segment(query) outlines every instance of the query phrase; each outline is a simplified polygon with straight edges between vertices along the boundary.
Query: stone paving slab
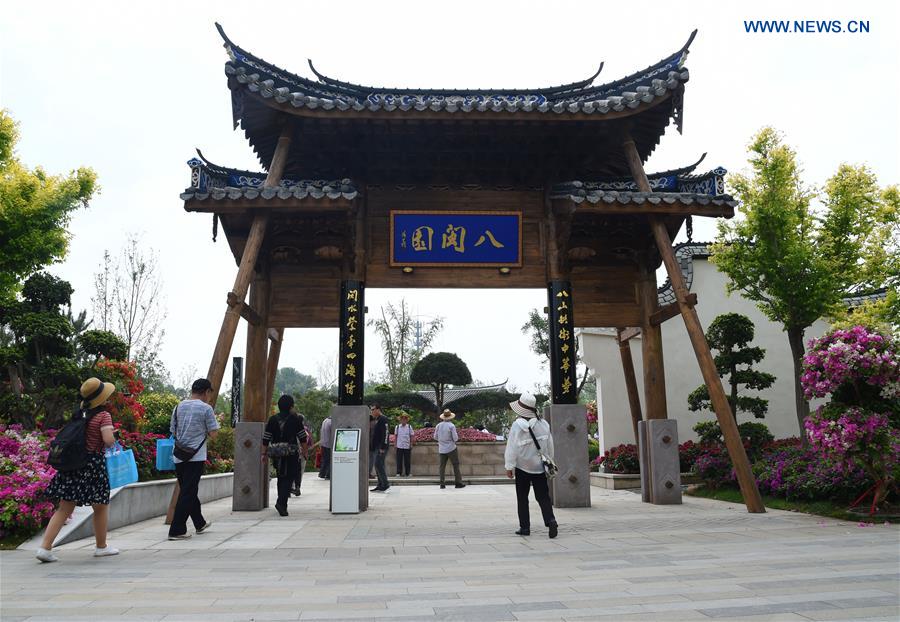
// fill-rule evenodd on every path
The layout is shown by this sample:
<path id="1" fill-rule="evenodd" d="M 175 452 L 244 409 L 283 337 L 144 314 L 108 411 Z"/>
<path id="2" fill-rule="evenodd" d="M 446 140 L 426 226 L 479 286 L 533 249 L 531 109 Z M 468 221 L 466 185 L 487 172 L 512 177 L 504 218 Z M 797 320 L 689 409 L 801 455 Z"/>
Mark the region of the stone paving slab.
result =
<path id="1" fill-rule="evenodd" d="M 271 621 L 507 620 L 726 621 L 900 620 L 900 530 L 894 526 L 861 527 L 853 523 L 779 511 L 750 516 L 742 506 L 688 497 L 682 506 L 650 506 L 632 492 L 591 488 L 593 508 L 557 509 L 561 536 L 549 541 L 533 506 L 533 536 L 516 537 L 515 488 L 508 486 L 475 486 L 460 490 L 422 486 L 398 487 L 383 495 L 372 494 L 369 512 L 332 517 L 327 511 L 327 484 L 313 477 L 304 482 L 304 495 L 290 500 L 290 517 L 280 518 L 274 510 L 234 514 L 227 499 L 204 505 L 204 514 L 214 523 L 209 531 L 185 541 L 169 542 L 161 518 L 112 531 L 109 542 L 124 551 L 119 557 L 94 559 L 92 541 L 78 541 L 57 548 L 60 563 L 40 565 L 29 551 L 0 552 L 0 621 L 28 620 Z"/>

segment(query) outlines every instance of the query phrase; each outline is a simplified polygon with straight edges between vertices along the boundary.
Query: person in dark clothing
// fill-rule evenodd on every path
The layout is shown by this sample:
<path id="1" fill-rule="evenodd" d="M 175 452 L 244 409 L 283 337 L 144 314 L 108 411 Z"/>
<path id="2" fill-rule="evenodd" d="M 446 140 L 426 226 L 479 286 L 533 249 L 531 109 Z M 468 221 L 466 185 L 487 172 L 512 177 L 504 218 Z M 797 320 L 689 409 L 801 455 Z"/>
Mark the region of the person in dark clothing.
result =
<path id="1" fill-rule="evenodd" d="M 384 416 L 379 406 L 375 405 L 371 412 L 371 416 L 374 423 L 370 440 L 370 451 L 374 454 L 375 458 L 374 465 L 377 478 L 377 486 L 371 492 L 386 492 L 390 487 L 386 472 L 385 463 L 386 454 L 389 447 L 389 426 L 387 417 Z"/>
<path id="2" fill-rule="evenodd" d="M 271 453 L 277 473 L 277 499 L 275 508 L 281 516 L 288 516 L 287 504 L 299 467 L 299 457 L 302 445 L 307 443 L 308 437 L 302 420 L 293 412 L 294 400 L 290 395 L 282 395 L 278 401 L 278 413 L 269 418 L 263 435 L 262 460 L 266 460 Z"/>

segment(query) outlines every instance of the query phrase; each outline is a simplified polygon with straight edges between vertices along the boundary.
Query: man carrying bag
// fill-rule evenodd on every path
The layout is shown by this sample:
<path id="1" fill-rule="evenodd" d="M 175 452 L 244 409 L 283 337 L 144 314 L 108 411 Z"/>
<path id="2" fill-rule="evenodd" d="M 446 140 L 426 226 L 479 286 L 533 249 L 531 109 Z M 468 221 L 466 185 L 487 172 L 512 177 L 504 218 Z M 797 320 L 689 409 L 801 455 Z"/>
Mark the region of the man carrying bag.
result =
<path id="1" fill-rule="evenodd" d="M 175 469 L 180 490 L 168 536 L 169 540 L 189 539 L 192 535 L 187 532 L 187 520 L 189 516 L 198 534 L 206 530 L 211 525 L 202 515 L 198 493 L 200 481 L 207 456 L 206 445 L 207 438 L 215 438 L 219 427 L 212 408 L 208 403 L 212 396 L 212 386 L 209 380 L 202 378 L 195 381 L 191 388 L 191 398 L 181 401 L 173 413 L 170 429 L 175 441 L 174 454 Z"/>

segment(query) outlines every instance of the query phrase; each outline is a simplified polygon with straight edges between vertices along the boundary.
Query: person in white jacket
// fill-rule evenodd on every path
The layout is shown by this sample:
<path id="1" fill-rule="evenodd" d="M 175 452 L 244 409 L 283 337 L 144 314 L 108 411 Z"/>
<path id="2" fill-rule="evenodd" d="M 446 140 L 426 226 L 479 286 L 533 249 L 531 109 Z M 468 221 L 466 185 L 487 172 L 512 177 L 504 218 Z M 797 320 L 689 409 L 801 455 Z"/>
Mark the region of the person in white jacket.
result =
<path id="1" fill-rule="evenodd" d="M 537 415 L 536 400 L 534 396 L 526 393 L 521 395 L 519 399 L 510 403 L 510 408 L 518 415 L 510 429 L 505 452 L 505 466 L 507 477 L 515 480 L 520 530 L 515 531 L 516 535 L 526 536 L 530 535 L 529 491 L 533 486 L 536 499 L 541 509 L 545 525 L 549 528 L 549 538 L 555 538 L 558 533 L 558 525 L 553 512 L 548 483 L 541 458 L 541 452 L 552 460 L 554 449 L 549 424 Z M 540 448 L 540 453 L 535 444 L 535 438 Z"/>

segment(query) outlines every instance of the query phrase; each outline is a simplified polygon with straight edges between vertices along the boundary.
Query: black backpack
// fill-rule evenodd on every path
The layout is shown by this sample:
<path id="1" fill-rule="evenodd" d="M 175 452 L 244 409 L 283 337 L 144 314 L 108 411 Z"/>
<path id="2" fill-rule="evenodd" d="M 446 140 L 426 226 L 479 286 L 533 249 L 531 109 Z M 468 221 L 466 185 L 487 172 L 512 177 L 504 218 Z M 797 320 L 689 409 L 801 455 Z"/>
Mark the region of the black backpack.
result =
<path id="1" fill-rule="evenodd" d="M 88 452 L 86 444 L 86 426 L 96 413 L 87 413 L 83 411 L 77 411 L 72 418 L 57 434 L 53 441 L 51 441 L 46 462 L 56 470 L 63 472 L 73 471 L 85 467 L 88 457 Z"/>

